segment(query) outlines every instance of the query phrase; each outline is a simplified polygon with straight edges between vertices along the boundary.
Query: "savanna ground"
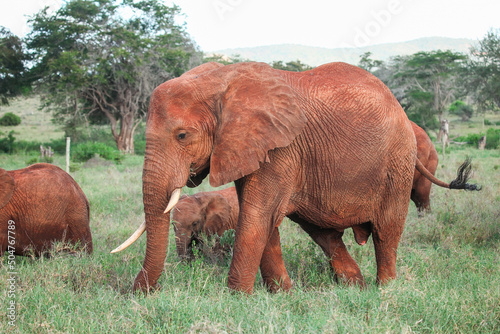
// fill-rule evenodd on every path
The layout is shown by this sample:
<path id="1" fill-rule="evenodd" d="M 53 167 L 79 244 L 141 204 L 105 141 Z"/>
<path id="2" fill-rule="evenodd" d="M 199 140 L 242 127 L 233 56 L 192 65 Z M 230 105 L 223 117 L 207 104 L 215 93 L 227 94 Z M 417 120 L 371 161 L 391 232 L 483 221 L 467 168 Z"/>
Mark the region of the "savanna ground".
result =
<path id="1" fill-rule="evenodd" d="M 214 263 L 209 257 L 200 253 L 191 263 L 180 262 L 176 255 L 172 229 L 164 272 L 159 281 L 161 289 L 148 295 L 134 294 L 131 290 L 133 280 L 141 267 L 145 252 L 146 236 L 120 254 L 110 254 L 111 250 L 125 240 L 144 219 L 141 186 L 143 156 L 128 156 L 118 165 L 79 165 L 72 175 L 82 188 L 90 202 L 94 252 L 90 257 L 78 252 L 71 254 L 56 251 L 65 245 L 56 244 L 49 258 L 17 257 L 15 265 L 15 290 L 16 318 L 14 327 L 8 324 L 9 290 L 7 256 L 3 256 L 0 263 L 0 332 L 25 333 L 143 333 L 339 333 L 369 332 L 374 333 L 500 333 L 500 149 L 481 151 L 470 147 L 453 146 L 443 161 L 441 153 L 437 176 L 446 181 L 453 179 L 457 168 L 467 155 L 473 157 L 474 181 L 483 185 L 482 192 L 451 191 L 433 186 L 431 196 L 433 212 L 420 219 L 412 202 L 398 252 L 397 279 L 381 287 L 375 284 L 376 266 L 371 238 L 365 247 L 357 245 L 349 229 L 343 238 L 367 280 L 368 288 L 364 290 L 337 284 L 321 250 L 292 222 L 285 220 L 280 227 L 284 259 L 294 286 L 291 293 L 269 294 L 257 276 L 254 295 L 248 296 L 230 292 L 226 287 L 229 260 Z M 47 139 L 59 138 L 62 132 L 39 117 L 28 120 L 32 115 L 20 101 L 24 127 L 15 129 L 19 137 L 28 140 L 42 136 Z M 485 131 L 480 117 L 468 123 L 452 122 L 451 135 Z M 31 157 L 25 154 L 9 155 L 1 154 L 0 167 L 7 169 L 23 168 Z M 191 193 L 212 189 L 204 182 L 199 188 L 184 190 Z M 56 154 L 54 164 L 64 168 L 65 158 Z"/>

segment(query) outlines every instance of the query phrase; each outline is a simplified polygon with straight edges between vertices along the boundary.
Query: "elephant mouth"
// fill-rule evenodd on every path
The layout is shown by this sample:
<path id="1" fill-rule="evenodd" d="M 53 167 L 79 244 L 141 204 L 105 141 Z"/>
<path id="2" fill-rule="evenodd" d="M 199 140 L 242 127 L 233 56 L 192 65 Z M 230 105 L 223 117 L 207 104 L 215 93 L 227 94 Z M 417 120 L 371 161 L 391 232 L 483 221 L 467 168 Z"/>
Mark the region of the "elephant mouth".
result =
<path id="1" fill-rule="evenodd" d="M 195 170 L 191 169 L 189 178 L 188 179 L 186 185 L 190 188 L 196 187 L 201 184 L 201 183 L 206 177 L 209 173 L 210 172 L 210 168 L 209 163 L 208 163 L 203 166 Z"/>

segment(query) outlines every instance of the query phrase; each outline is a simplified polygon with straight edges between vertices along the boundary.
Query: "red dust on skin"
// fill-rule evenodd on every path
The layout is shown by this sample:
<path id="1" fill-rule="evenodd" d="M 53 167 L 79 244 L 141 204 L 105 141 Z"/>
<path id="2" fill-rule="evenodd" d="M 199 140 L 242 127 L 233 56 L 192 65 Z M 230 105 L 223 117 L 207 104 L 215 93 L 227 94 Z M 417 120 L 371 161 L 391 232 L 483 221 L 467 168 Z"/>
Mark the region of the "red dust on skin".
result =
<path id="1" fill-rule="evenodd" d="M 364 279 L 356 263 L 349 254 L 342 240 L 345 228 L 359 228 L 358 235 L 372 234 L 377 264 L 377 282 L 383 283 L 396 277 L 396 252 L 406 218 L 415 169 L 441 186 L 452 187 L 436 178 L 417 160 L 417 144 L 412 126 L 405 113 L 388 88 L 378 79 L 362 69 L 343 63 L 330 63 L 305 72 L 291 72 L 276 70 L 264 63 L 240 63 L 226 66 L 209 62 L 157 87 L 151 98 L 146 134 L 147 141 L 143 177 L 143 195 L 147 234 L 146 254 L 143 266 L 134 283 L 134 290 L 148 290 L 155 287 L 163 268 L 167 248 L 170 217 L 163 212 L 174 190 L 185 185 L 196 186 L 208 174 L 213 187 L 234 181 L 240 207 L 233 257 L 228 277 L 228 285 L 231 289 L 251 293 L 259 267 L 265 283 L 271 291 L 290 288 L 291 284 L 282 259 L 278 227 L 285 215 L 298 223 L 324 251 L 339 278 L 350 284 L 364 285 Z M 452 188 L 465 189 L 464 181 L 454 183 Z M 361 236 L 361 244 L 368 237 Z"/>
<path id="2" fill-rule="evenodd" d="M 15 254 L 22 255 L 32 254 L 39 255 L 49 250 L 54 241 L 61 241 L 77 244 L 90 254 L 93 249 L 92 238 L 89 223 L 89 205 L 84 193 L 71 176 L 57 166 L 41 163 L 32 165 L 23 169 L 8 171 L 0 168 L 0 254 L 8 249 L 8 229 L 7 222 L 12 221 L 15 225 Z"/>
<path id="3" fill-rule="evenodd" d="M 429 172 L 434 176 L 438 163 L 438 154 L 432 142 L 427 134 L 423 129 L 413 122 L 411 122 L 412 127 L 414 132 L 417 144 L 417 157 Z M 416 206 L 420 216 L 425 212 L 430 212 L 430 191 L 432 182 L 421 174 L 417 169 L 415 169 L 410 199 L 416 204 Z M 354 236 L 357 243 L 362 246 L 365 245 L 371 233 L 371 227 L 367 223 L 353 227 Z"/>

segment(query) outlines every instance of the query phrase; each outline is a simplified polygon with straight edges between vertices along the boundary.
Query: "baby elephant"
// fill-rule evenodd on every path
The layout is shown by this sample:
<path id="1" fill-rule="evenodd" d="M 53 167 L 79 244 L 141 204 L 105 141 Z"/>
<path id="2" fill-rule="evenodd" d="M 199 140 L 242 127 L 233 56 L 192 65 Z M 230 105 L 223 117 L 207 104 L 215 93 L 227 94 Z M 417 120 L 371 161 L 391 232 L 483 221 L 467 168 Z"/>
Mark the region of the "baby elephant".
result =
<path id="1" fill-rule="evenodd" d="M 27 255 L 30 248 L 37 257 L 49 249 L 54 241 L 64 241 L 74 244 L 78 243 L 90 254 L 93 249 L 92 238 L 89 223 L 89 205 L 87 199 L 79 186 L 70 175 L 58 167 L 50 164 L 41 163 L 32 165 L 23 169 L 8 171 L 0 168 L 0 255 L 7 251 L 11 254 L 22 255 Z"/>
<path id="2" fill-rule="evenodd" d="M 202 192 L 189 196 L 182 196 L 172 213 L 172 218 L 175 234 L 177 252 L 179 257 L 184 258 L 189 258 L 193 256 L 192 245 L 192 241 L 200 242 L 199 236 L 202 232 L 208 236 L 215 234 L 222 236 L 226 230 L 235 229 L 238 220 L 239 210 L 239 206 L 235 188 L 231 187 L 223 190 L 208 192 Z M 220 244 L 216 244 L 216 248 L 222 248 Z"/>

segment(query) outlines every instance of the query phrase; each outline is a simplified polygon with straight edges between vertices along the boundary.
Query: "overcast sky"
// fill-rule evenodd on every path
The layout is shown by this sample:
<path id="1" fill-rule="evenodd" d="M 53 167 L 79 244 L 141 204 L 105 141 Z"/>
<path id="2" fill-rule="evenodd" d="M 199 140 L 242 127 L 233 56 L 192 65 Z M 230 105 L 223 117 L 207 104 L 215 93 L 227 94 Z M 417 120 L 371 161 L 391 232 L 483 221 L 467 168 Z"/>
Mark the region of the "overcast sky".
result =
<path id="1" fill-rule="evenodd" d="M 500 0 L 494 0 L 352 0 L 348 1 L 324 0 L 179 0 L 175 1 L 165 0 L 165 4 L 177 3 L 185 15 L 179 22 L 186 22 L 187 31 L 203 51 L 213 51 L 227 48 L 244 47 L 278 44 L 298 44 L 330 48 L 345 47 L 358 47 L 376 44 L 406 41 L 418 38 L 438 36 L 446 37 L 480 39 L 492 28 L 500 28 Z M 48 4 L 58 9 L 62 0 L 0 0 L 0 25 L 5 26 L 18 36 L 24 36 L 29 30 L 26 24 L 27 19 L 26 15 L 32 15 Z"/>

